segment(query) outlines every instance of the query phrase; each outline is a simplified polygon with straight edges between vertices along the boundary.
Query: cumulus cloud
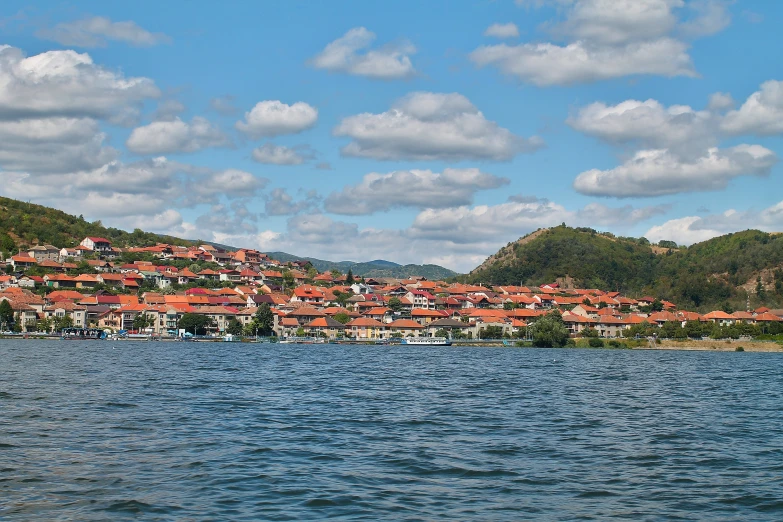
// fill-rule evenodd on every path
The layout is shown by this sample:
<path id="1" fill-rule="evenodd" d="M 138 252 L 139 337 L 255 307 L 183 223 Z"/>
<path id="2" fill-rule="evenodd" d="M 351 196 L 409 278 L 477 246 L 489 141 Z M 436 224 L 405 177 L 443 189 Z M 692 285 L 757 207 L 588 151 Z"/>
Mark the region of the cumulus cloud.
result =
<path id="1" fill-rule="evenodd" d="M 105 47 L 108 41 L 117 41 L 140 47 L 147 47 L 172 41 L 169 37 L 162 33 L 152 33 L 144 29 L 132 21 L 112 22 L 109 18 L 98 16 L 70 22 L 61 23 L 52 28 L 39 30 L 36 34 L 38 37 L 55 41 L 63 45 L 82 47 Z"/>
<path id="2" fill-rule="evenodd" d="M 681 33 L 686 36 L 694 38 L 711 35 L 721 31 L 730 25 L 731 21 L 731 17 L 728 11 L 728 5 L 729 1 L 717 0 L 693 0 L 687 4 L 696 14 L 693 18 L 682 23 L 679 28 Z"/>
<path id="3" fill-rule="evenodd" d="M 677 10 L 686 5 L 682 0 L 537 0 L 522 3 L 532 8 L 554 3 L 564 19 L 546 23 L 543 27 L 564 44 L 549 42 L 529 42 L 514 46 L 503 44 L 479 47 L 468 56 L 479 67 L 494 66 L 504 73 L 538 86 L 563 85 L 598 81 L 632 75 L 696 76 L 687 44 L 680 36 L 699 37 L 719 31 L 729 23 L 721 2 L 710 0 L 698 2 L 695 16 L 684 23 L 679 20 Z"/>
<path id="4" fill-rule="evenodd" d="M 481 47 L 470 53 L 470 59 L 480 67 L 492 65 L 497 67 L 503 72 L 538 86 L 565 85 L 603 80 L 636 74 L 672 76 L 696 76 L 685 43 L 669 38 L 662 38 L 653 41 L 635 42 L 619 47 L 609 47 L 593 46 L 581 41 L 562 46 L 553 43 L 523 44 L 512 46 L 505 44 Z"/>
<path id="5" fill-rule="evenodd" d="M 519 30 L 515 23 L 507 23 L 503 24 L 499 23 L 495 23 L 488 27 L 484 32 L 484 36 L 493 37 L 502 39 L 519 37 Z"/>
<path id="6" fill-rule="evenodd" d="M 104 145 L 105 134 L 100 131 L 98 123 L 90 118 L 53 117 L 49 118 L 9 121 L 0 121 L 0 167 L 4 170 L 39 173 L 68 172 L 94 169 L 114 160 L 119 155 L 117 150 Z"/>
<path id="7" fill-rule="evenodd" d="M 271 137 L 286 134 L 294 134 L 299 133 L 314 126 L 317 121 L 318 115 L 318 110 L 304 102 L 299 102 L 289 105 L 277 100 L 270 100 L 257 103 L 251 111 L 245 113 L 245 120 L 236 122 L 235 127 L 252 138 Z"/>
<path id="8" fill-rule="evenodd" d="M 416 72 L 409 57 L 417 51 L 414 46 L 407 42 L 396 44 L 390 44 L 380 48 L 367 50 L 375 39 L 375 34 L 363 27 L 358 27 L 350 30 L 343 36 L 328 44 L 321 53 L 312 58 L 311 63 L 313 67 L 334 72 L 339 72 L 383 80 L 390 80 L 410 77 Z"/>
<path id="9" fill-rule="evenodd" d="M 732 134 L 744 134 L 773 135 L 783 133 L 783 81 L 770 80 L 762 84 L 760 90 L 752 93 L 739 109 L 727 113 L 721 125 L 723 131 Z"/>
<path id="10" fill-rule="evenodd" d="M 360 184 L 344 187 L 342 191 L 330 194 L 325 201 L 325 210 L 332 213 L 348 215 L 362 215 L 389 210 L 396 207 L 433 208 L 440 208 L 465 205 L 472 203 L 475 192 L 500 187 L 509 183 L 508 179 L 481 172 L 477 169 L 453 169 L 447 168 L 441 173 L 435 173 L 429 170 L 395 171 L 387 174 L 371 173 L 364 176 Z"/>
<path id="11" fill-rule="evenodd" d="M 178 115 L 184 112 L 186 108 L 180 101 L 173 99 L 167 99 L 169 100 L 160 101 L 157 108 L 152 117 L 153 120 L 158 121 L 171 121 L 176 119 Z"/>
<path id="12" fill-rule="evenodd" d="M 610 207 L 597 203 L 590 203 L 583 208 L 576 212 L 577 221 L 595 226 L 615 226 L 620 223 L 634 224 L 645 221 L 655 216 L 664 214 L 671 209 L 671 205 L 663 205 L 635 208 L 630 205 L 619 207 Z"/>
<path id="13" fill-rule="evenodd" d="M 265 210 L 265 214 L 269 216 L 294 215 L 304 211 L 311 211 L 316 209 L 320 202 L 320 198 L 315 191 L 310 191 L 305 194 L 305 198 L 297 201 L 283 188 L 274 188 L 266 198 Z"/>
<path id="14" fill-rule="evenodd" d="M 275 145 L 271 143 L 267 143 L 262 146 L 255 148 L 252 153 L 253 160 L 260 163 L 280 165 L 298 165 L 304 163 L 307 158 L 294 148 Z"/>
<path id="15" fill-rule="evenodd" d="M 716 117 L 711 111 L 696 111 L 689 106 L 673 105 L 667 108 L 654 99 L 643 101 L 627 100 L 611 107 L 601 102 L 593 103 L 579 110 L 577 114 L 566 121 L 571 127 L 583 133 L 614 143 L 634 143 L 645 148 L 663 148 L 676 149 L 678 153 L 689 154 L 696 150 L 700 155 L 705 148 L 715 144 L 717 122 Z"/>
<path id="16" fill-rule="evenodd" d="M 157 121 L 133 130 L 126 142 L 127 149 L 138 154 L 156 154 L 194 152 L 210 147 L 218 147 L 230 145 L 230 141 L 226 135 L 207 120 L 200 117 L 194 117 L 189 124 L 178 118 L 171 121 Z"/>
<path id="17" fill-rule="evenodd" d="M 783 227 L 783 201 L 762 210 L 750 209 L 743 211 L 731 209 L 721 213 L 704 216 L 688 216 L 667 221 L 663 224 L 651 227 L 644 236 L 655 242 L 662 240 L 672 240 L 679 244 L 688 245 L 706 240 L 729 233 L 750 229 L 757 229 L 769 232 L 780 232 Z"/>
<path id="18" fill-rule="evenodd" d="M 552 29 L 555 34 L 566 35 L 575 39 L 605 44 L 624 44 L 635 41 L 655 39 L 668 33 L 676 26 L 677 19 L 672 9 L 683 5 L 682 0 L 581 0 L 573 2 L 567 10 L 566 20 Z"/>
<path id="19" fill-rule="evenodd" d="M 192 179 L 188 191 L 188 201 L 194 203 L 215 202 L 220 195 L 228 198 L 247 198 L 256 195 L 259 190 L 264 188 L 269 182 L 268 178 L 258 177 L 248 172 L 236 169 L 228 169 L 220 171 L 207 173 Z"/>
<path id="20" fill-rule="evenodd" d="M 716 92 L 711 95 L 709 99 L 708 109 L 714 111 L 721 111 L 732 108 L 734 107 L 735 103 L 732 97 L 729 93 Z"/>
<path id="21" fill-rule="evenodd" d="M 0 45 L 0 119 L 16 119 L 34 117 L 68 116 L 73 117 L 109 117 L 121 108 L 140 103 L 145 99 L 158 97 L 160 93 L 152 80 L 143 77 L 127 78 L 94 64 L 89 55 L 70 51 L 50 51 L 25 58 L 21 50 L 5 45 Z"/>
<path id="22" fill-rule="evenodd" d="M 200 234 L 212 234 L 216 233 L 237 235 L 246 234 L 252 234 L 257 232 L 257 227 L 255 223 L 258 219 L 258 216 L 247 209 L 243 201 L 235 201 L 229 206 L 222 204 L 212 205 L 209 212 L 198 217 L 195 222 Z"/>
<path id="23" fill-rule="evenodd" d="M 758 145 L 739 145 L 726 149 L 710 148 L 704 156 L 691 160 L 684 160 L 664 149 L 638 151 L 634 157 L 622 165 L 609 170 L 594 169 L 581 173 L 574 182 L 574 189 L 583 194 L 597 196 L 626 197 L 643 197 L 667 195 L 683 192 L 713 191 L 723 189 L 727 186 L 728 182 L 737 177 L 750 175 L 761 176 L 768 175 L 771 167 L 777 163 L 777 156 L 770 150 Z"/>
<path id="24" fill-rule="evenodd" d="M 398 100 L 389 111 L 379 114 L 364 113 L 346 118 L 334 129 L 334 135 L 351 137 L 353 141 L 341 149 L 344 155 L 385 160 L 411 159 L 416 160 L 455 160 L 476 159 L 506 161 L 521 153 L 534 151 L 544 145 L 539 137 L 523 138 L 489 120 L 465 97 L 457 93 L 443 94 L 439 93 L 417 92 Z"/>

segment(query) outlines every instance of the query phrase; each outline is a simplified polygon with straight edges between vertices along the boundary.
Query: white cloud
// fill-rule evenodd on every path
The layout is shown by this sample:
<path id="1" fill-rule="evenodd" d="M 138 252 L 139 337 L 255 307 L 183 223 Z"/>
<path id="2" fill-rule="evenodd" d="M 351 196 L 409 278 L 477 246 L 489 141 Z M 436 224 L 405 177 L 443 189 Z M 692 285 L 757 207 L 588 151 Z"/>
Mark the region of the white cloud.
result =
<path id="1" fill-rule="evenodd" d="M 770 80 L 762 84 L 760 90 L 752 93 L 739 109 L 727 113 L 721 125 L 722 130 L 731 134 L 744 134 L 773 135 L 783 133 L 783 81 Z"/>
<path id="2" fill-rule="evenodd" d="M 633 158 L 622 165 L 610 170 L 603 170 L 594 169 L 581 173 L 574 182 L 574 189 L 583 194 L 597 196 L 626 197 L 642 197 L 667 195 L 684 192 L 714 191 L 724 189 L 733 178 L 750 175 L 761 176 L 767 175 L 772 167 L 777 161 L 777 156 L 771 151 L 759 145 L 740 145 L 726 149 L 710 148 L 704 156 L 691 160 L 684 160 L 664 149 L 639 151 Z"/>
<path id="3" fill-rule="evenodd" d="M 544 144 L 538 137 L 523 138 L 489 120 L 465 97 L 456 93 L 447 94 L 416 92 L 398 100 L 389 111 L 379 114 L 364 113 L 346 118 L 333 130 L 336 136 L 348 136 L 354 140 L 342 149 L 342 153 L 347 156 L 367 157 L 382 160 L 412 159 L 417 160 L 450 160 L 479 159 L 500 161 L 509 160 L 521 153 L 534 151 Z"/>
<path id="4" fill-rule="evenodd" d="M 266 198 L 265 214 L 269 216 L 292 215 L 308 210 L 315 210 L 321 200 L 315 191 L 311 191 L 307 193 L 305 199 L 298 201 L 294 201 L 294 198 L 283 188 L 274 188 Z"/>
<path id="5" fill-rule="evenodd" d="M 717 123 L 715 115 L 708 111 L 695 111 L 690 106 L 674 105 L 666 108 L 656 100 L 650 99 L 643 102 L 635 100 L 626 100 L 612 107 L 600 102 L 593 103 L 579 110 L 576 116 L 568 118 L 567 123 L 574 129 L 609 142 L 620 143 L 634 142 L 645 148 L 668 148 L 684 154 L 702 153 L 704 149 L 715 144 Z"/>
<path id="6" fill-rule="evenodd" d="M 158 106 L 152 117 L 153 120 L 158 121 L 172 121 L 176 119 L 178 115 L 184 112 L 187 108 L 180 101 L 173 99 L 169 99 L 167 100 L 159 101 Z"/>
<path id="7" fill-rule="evenodd" d="M 94 64 L 89 55 L 70 51 L 50 51 L 26 58 L 19 49 L 0 45 L 0 119 L 14 119 L 34 117 L 71 116 L 109 117 L 129 105 L 136 105 L 145 99 L 158 97 L 160 93 L 152 80 L 143 77 L 127 78 Z"/>
<path id="8" fill-rule="evenodd" d="M 261 163 L 280 165 L 298 165 L 304 163 L 306 158 L 293 148 L 282 146 L 278 146 L 271 143 L 267 143 L 262 146 L 255 148 L 252 153 L 252 157 L 254 161 Z"/>
<path id="9" fill-rule="evenodd" d="M 783 228 L 783 201 L 762 210 L 750 209 L 743 211 L 731 209 L 721 213 L 704 216 L 688 216 L 667 221 L 663 224 L 651 227 L 644 236 L 652 241 L 671 240 L 679 244 L 688 245 L 710 239 L 722 235 L 748 229 L 756 229 L 768 232 L 780 232 Z"/>
<path id="10" fill-rule="evenodd" d="M 671 9 L 683 6 L 683 0 L 581 0 L 573 3 L 568 10 L 566 21 L 552 29 L 554 33 L 567 35 L 575 39 L 610 45 L 624 44 L 635 41 L 655 39 L 668 33 L 676 26 L 677 18 Z"/>
<path id="11" fill-rule="evenodd" d="M 581 41 L 562 46 L 550 43 L 531 44 L 527 43 L 514 46 L 503 44 L 479 47 L 468 56 L 479 67 L 491 65 L 497 66 L 502 72 L 539 86 L 562 84 L 566 85 L 603 80 L 638 74 L 672 76 L 696 76 L 685 43 L 669 38 L 661 38 L 656 40 L 637 42 L 615 47 L 593 46 Z"/>
<path id="12" fill-rule="evenodd" d="M 546 23 L 542 27 L 563 43 L 545 42 L 528 42 L 514 46 L 503 44 L 480 47 L 470 54 L 470 58 L 478 67 L 495 66 L 502 72 L 538 86 L 566 85 L 604 80 L 632 75 L 696 76 L 686 42 L 679 37 L 685 34 L 691 37 L 703 36 L 723 29 L 729 21 L 724 2 L 717 0 L 704 0 L 686 4 L 696 12 L 696 16 L 682 24 L 679 9 L 687 6 L 683 0 L 518 0 L 518 4 L 530 7 L 540 7 L 547 4 L 556 6 L 563 19 Z"/>
<path id="13" fill-rule="evenodd" d="M 178 118 L 172 121 L 159 121 L 134 129 L 127 140 L 126 145 L 129 150 L 137 154 L 155 154 L 195 152 L 210 147 L 218 147 L 230 145 L 228 137 L 204 118 L 194 117 L 189 124 Z"/>
<path id="14" fill-rule="evenodd" d="M 663 205 L 635 208 L 630 205 L 619 207 L 610 207 L 597 203 L 590 203 L 576 213 L 577 221 L 581 223 L 586 223 L 592 226 L 616 226 L 619 224 L 635 224 L 649 219 L 655 216 L 664 214 L 670 210 L 671 205 Z"/>
<path id="15" fill-rule="evenodd" d="M 395 45 L 388 45 L 378 49 L 369 49 L 361 55 L 360 51 L 367 49 L 376 38 L 375 34 L 363 27 L 358 27 L 350 30 L 344 35 L 326 46 L 323 51 L 314 57 L 310 62 L 314 67 L 331 71 L 345 73 L 377 79 L 386 80 L 405 78 L 412 76 L 415 71 L 409 56 L 417 51 L 410 43 L 405 42 Z"/>
<path id="16" fill-rule="evenodd" d="M 105 134 L 101 133 L 97 122 L 89 118 L 76 118 L 54 117 L 49 118 L 9 121 L 0 121 L 0 169 L 23 172 L 45 173 L 77 171 L 95 169 L 115 159 L 119 155 L 116 150 L 104 145 Z"/>
<path id="17" fill-rule="evenodd" d="M 35 34 L 39 37 L 55 41 L 63 45 L 82 47 L 103 47 L 107 45 L 107 41 L 117 41 L 140 47 L 147 47 L 169 42 L 171 38 L 161 33 L 152 33 L 144 29 L 132 21 L 112 22 L 109 18 L 97 16 L 71 22 L 61 23 L 50 29 L 42 29 Z"/>
<path id="18" fill-rule="evenodd" d="M 292 105 L 288 105 L 278 100 L 270 100 L 257 103 L 251 111 L 245 113 L 245 120 L 236 122 L 235 127 L 253 138 L 270 137 L 286 134 L 292 134 L 299 133 L 314 126 L 317 121 L 318 115 L 318 110 L 304 102 L 297 102 Z"/>
<path id="19" fill-rule="evenodd" d="M 254 196 L 257 192 L 268 184 L 269 180 L 265 178 L 256 176 L 248 172 L 235 169 L 228 169 L 218 172 L 210 173 L 195 180 L 189 188 L 189 194 L 195 197 L 202 197 L 194 201 L 203 202 L 214 202 L 219 195 L 229 198 L 245 198 Z"/>
<path id="20" fill-rule="evenodd" d="M 498 188 L 509 183 L 508 179 L 481 172 L 477 169 L 453 169 L 447 168 L 441 173 L 434 173 L 429 170 L 396 171 L 386 174 L 372 173 L 365 175 L 358 185 L 344 187 L 342 191 L 330 194 L 325 201 L 325 211 L 334 213 L 348 215 L 362 215 L 389 210 L 396 207 L 441 208 L 471 204 L 476 191 Z"/>
<path id="21" fill-rule="evenodd" d="M 731 17 L 728 11 L 728 4 L 730 0 L 693 0 L 687 5 L 696 13 L 693 19 L 686 21 L 680 25 L 680 32 L 689 37 L 696 38 L 711 35 L 721 31 L 730 25 L 731 21 Z"/>
<path id="22" fill-rule="evenodd" d="M 721 111 L 732 108 L 734 107 L 735 103 L 732 97 L 729 93 L 716 92 L 711 95 L 709 99 L 708 109 L 714 111 Z"/>
<path id="23" fill-rule="evenodd" d="M 484 32 L 484 36 L 493 37 L 502 39 L 519 37 L 519 30 L 515 23 L 507 23 L 503 24 L 499 23 L 495 23 L 488 27 Z"/>

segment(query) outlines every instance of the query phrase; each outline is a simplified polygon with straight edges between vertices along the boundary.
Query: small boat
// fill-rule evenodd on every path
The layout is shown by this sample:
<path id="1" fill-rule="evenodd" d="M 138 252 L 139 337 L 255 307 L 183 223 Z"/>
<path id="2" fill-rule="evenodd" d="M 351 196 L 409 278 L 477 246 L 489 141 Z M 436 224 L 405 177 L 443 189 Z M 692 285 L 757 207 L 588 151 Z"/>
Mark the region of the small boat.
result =
<path id="1" fill-rule="evenodd" d="M 60 338 L 64 340 L 101 340 L 106 338 L 106 334 L 103 330 L 95 328 L 77 328 L 71 327 L 69 328 L 65 328 L 61 330 Z"/>
<path id="2" fill-rule="evenodd" d="M 412 337 L 408 338 L 403 338 L 400 343 L 402 345 L 430 346 L 451 346 L 452 343 L 450 339 L 447 339 L 443 337 Z"/>

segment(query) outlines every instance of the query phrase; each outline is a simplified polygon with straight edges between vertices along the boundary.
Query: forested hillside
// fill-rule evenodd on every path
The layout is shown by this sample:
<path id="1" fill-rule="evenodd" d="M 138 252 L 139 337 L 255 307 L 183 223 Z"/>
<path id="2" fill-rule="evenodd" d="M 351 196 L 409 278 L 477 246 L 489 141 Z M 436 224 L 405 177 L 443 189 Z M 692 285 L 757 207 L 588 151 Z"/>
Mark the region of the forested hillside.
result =
<path id="1" fill-rule="evenodd" d="M 504 247 L 488 261 L 461 279 L 477 283 L 538 285 L 553 282 L 560 278 L 573 278 L 574 286 L 619 291 L 631 296 L 648 294 L 671 300 L 682 307 L 697 309 L 717 308 L 743 308 L 749 296 L 753 305 L 779 306 L 783 301 L 783 235 L 751 230 L 722 236 L 685 248 L 666 241 L 653 246 L 644 238 L 623 238 L 585 228 L 577 229 L 562 226 L 536 232 Z"/>
<path id="2" fill-rule="evenodd" d="M 75 247 L 85 236 L 94 236 L 105 237 L 117 246 L 149 246 L 161 242 L 180 245 L 189 245 L 193 242 L 182 239 L 145 232 L 137 229 L 133 233 L 114 228 L 104 227 L 100 221 L 88 222 L 80 216 L 76 217 L 61 211 L 44 206 L 27 203 L 12 199 L 0 197 L 0 251 L 6 254 L 38 244 L 50 244 L 60 247 Z"/>

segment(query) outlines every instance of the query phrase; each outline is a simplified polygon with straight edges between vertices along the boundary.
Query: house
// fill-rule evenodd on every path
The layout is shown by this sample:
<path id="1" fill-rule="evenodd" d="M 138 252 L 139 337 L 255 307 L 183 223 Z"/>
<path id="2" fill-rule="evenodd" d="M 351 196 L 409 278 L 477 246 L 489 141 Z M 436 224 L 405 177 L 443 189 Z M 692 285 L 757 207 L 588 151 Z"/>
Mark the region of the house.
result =
<path id="1" fill-rule="evenodd" d="M 83 327 L 87 326 L 87 309 L 84 305 L 79 305 L 71 301 L 59 301 L 43 308 L 43 316 L 50 319 L 61 319 L 65 317 L 70 317 L 73 327 Z"/>
<path id="2" fill-rule="evenodd" d="M 705 320 L 710 322 L 719 324 L 721 326 L 729 326 L 735 323 L 737 319 L 733 316 L 725 312 L 721 311 L 715 311 L 707 313 L 703 316 Z"/>
<path id="3" fill-rule="evenodd" d="M 111 253 L 112 249 L 111 242 L 105 238 L 99 237 L 86 237 L 81 241 L 80 245 L 85 247 L 91 251 L 96 252 L 102 254 Z"/>
<path id="4" fill-rule="evenodd" d="M 301 302 L 310 304 L 321 305 L 324 303 L 325 294 L 319 288 L 307 285 L 296 287 L 291 298 L 291 302 Z"/>
<path id="5" fill-rule="evenodd" d="M 59 261 L 60 255 L 60 250 L 56 247 L 47 244 L 45 245 L 39 245 L 31 247 L 27 252 L 28 256 L 34 258 L 37 262 L 46 261 L 52 261 L 56 262 Z"/>
<path id="6" fill-rule="evenodd" d="M 420 337 L 425 328 L 423 325 L 416 321 L 409 319 L 398 319 L 386 325 L 388 327 L 389 337 L 393 338 L 400 337 Z"/>
<path id="7" fill-rule="evenodd" d="M 424 290 L 409 290 L 405 296 L 412 304 L 412 309 L 430 309 L 434 310 L 436 307 L 436 297 L 430 293 Z"/>
<path id="8" fill-rule="evenodd" d="M 433 337 L 440 330 L 445 330 L 450 333 L 448 337 L 453 337 L 454 331 L 461 332 L 471 328 L 470 324 L 462 322 L 462 321 L 450 318 L 442 318 L 429 323 L 427 327 L 427 332 L 430 337 Z"/>
<path id="9" fill-rule="evenodd" d="M 330 338 L 332 339 L 343 335 L 345 330 L 345 325 L 329 316 L 324 316 L 312 320 L 303 327 L 308 334 L 312 336 L 320 336 Z"/>
<path id="10" fill-rule="evenodd" d="M 388 328 L 388 325 L 371 318 L 360 317 L 352 320 L 345 325 L 346 330 L 350 335 L 352 337 L 358 339 L 377 339 L 384 338 Z"/>
<path id="11" fill-rule="evenodd" d="M 17 270 L 24 270 L 33 266 L 37 265 L 36 259 L 28 255 L 24 254 L 20 254 L 11 257 L 11 265 Z"/>

